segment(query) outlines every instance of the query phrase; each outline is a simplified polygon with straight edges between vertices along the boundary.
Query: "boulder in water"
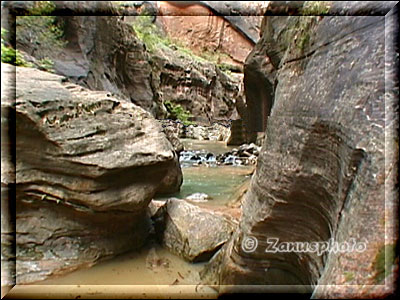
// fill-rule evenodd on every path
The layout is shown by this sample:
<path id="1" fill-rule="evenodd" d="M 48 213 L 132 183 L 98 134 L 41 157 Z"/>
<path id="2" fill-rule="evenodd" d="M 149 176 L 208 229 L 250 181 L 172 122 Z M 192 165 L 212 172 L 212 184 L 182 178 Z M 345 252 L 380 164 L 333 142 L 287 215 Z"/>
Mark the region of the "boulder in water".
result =
<path id="1" fill-rule="evenodd" d="M 175 199 L 169 199 L 163 207 L 159 209 L 154 217 L 156 233 L 161 242 L 167 249 L 189 261 L 194 262 L 206 261 L 230 238 L 234 228 L 234 224 L 225 216 L 189 203 L 183 200 Z"/>

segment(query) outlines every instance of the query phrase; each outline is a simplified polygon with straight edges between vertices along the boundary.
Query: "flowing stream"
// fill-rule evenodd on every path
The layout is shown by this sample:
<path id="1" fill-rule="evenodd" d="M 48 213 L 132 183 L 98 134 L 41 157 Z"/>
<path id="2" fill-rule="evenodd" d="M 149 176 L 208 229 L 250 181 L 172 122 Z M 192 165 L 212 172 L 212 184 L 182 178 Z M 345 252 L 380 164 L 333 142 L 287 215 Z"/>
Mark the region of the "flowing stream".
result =
<path id="1" fill-rule="evenodd" d="M 202 141 L 187 139 L 181 139 L 187 153 L 181 154 L 181 163 L 183 175 L 183 183 L 179 192 L 167 196 L 155 198 L 158 200 L 164 200 L 170 197 L 182 198 L 183 199 L 195 193 L 206 193 L 210 198 L 206 205 L 215 206 L 222 206 L 227 205 L 233 200 L 238 197 L 242 186 L 248 182 L 254 167 L 249 166 L 222 165 L 218 166 L 213 164 L 212 156 L 203 164 L 196 166 L 187 161 L 182 161 L 182 157 L 189 157 L 197 153 L 204 154 L 198 156 L 206 157 L 211 154 L 220 155 L 235 148 L 231 146 L 226 146 L 225 142 L 213 141 Z"/>
<path id="2" fill-rule="evenodd" d="M 101 262 L 90 268 L 80 269 L 63 276 L 48 279 L 37 284 L 52 285 L 171 285 L 196 285 L 200 283 L 199 274 L 205 263 L 189 263 L 160 246 L 154 239 L 150 239 L 141 249 Z M 180 192 L 166 196 L 157 198 L 157 200 L 165 200 L 171 197 L 184 198 L 195 193 L 204 193 L 211 197 L 209 201 L 200 204 L 215 207 L 226 207 L 231 200 L 238 196 L 242 186 L 249 181 L 250 175 L 255 167 L 249 166 L 201 166 L 185 165 L 181 161 L 184 180 Z M 209 141 L 183 140 L 186 151 L 202 151 L 217 155 L 229 151 L 233 147 L 227 147 L 223 142 Z"/>

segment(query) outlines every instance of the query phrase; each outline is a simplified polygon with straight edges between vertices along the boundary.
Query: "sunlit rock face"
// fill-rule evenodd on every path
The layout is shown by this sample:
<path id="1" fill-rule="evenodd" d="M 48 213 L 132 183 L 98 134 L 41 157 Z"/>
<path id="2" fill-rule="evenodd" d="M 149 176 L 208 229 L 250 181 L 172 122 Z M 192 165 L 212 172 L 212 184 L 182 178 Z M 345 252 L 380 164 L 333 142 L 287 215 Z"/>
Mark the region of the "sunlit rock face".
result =
<path id="1" fill-rule="evenodd" d="M 164 29 L 171 37 L 176 39 L 197 53 L 218 51 L 225 54 L 221 59 L 220 63 L 225 63 L 235 65 L 241 67 L 259 37 L 259 28 L 262 16 L 244 16 L 230 16 L 230 11 L 226 14 L 218 14 L 222 9 L 229 9 L 223 3 L 209 2 L 189 2 L 183 3 L 167 1 L 158 1 L 158 10 L 160 15 L 158 18 Z M 243 3 L 238 3 L 236 9 L 242 13 L 247 13 Z"/>
<path id="2" fill-rule="evenodd" d="M 16 67 L 16 101 L 2 98 L 2 109 L 15 116 L 16 136 L 15 150 L 16 172 L 16 253 L 17 257 L 16 280 L 20 284 L 41 280 L 51 275 L 69 271 L 81 266 L 91 265 L 101 259 L 141 246 L 148 234 L 150 223 L 146 212 L 148 204 L 157 192 L 177 191 L 182 181 L 182 175 L 177 155 L 158 123 L 149 113 L 134 104 L 111 97 L 105 92 L 89 91 L 77 85 L 66 82 L 64 77 L 30 68 Z M 7 65 L 1 66 L 11 75 L 14 69 Z"/>
<path id="3" fill-rule="evenodd" d="M 256 128 L 266 126 L 265 139 L 251 183 L 243 204 L 243 213 L 239 228 L 225 249 L 218 277 L 221 284 L 252 284 L 318 286 L 316 290 L 317 297 L 332 297 L 339 295 L 368 295 L 385 293 L 385 285 L 371 290 L 364 287 L 352 289 L 345 284 L 370 285 L 382 283 L 384 276 L 391 273 L 392 263 L 387 264 L 387 274 L 379 261 L 383 249 L 394 249 L 394 225 L 392 208 L 396 207 L 394 188 L 394 171 L 397 159 L 393 129 L 396 123 L 394 89 L 385 90 L 385 15 L 393 5 L 382 3 L 379 7 L 375 4 L 370 9 L 377 17 L 351 16 L 297 17 L 266 16 L 263 25 L 263 35 L 246 62 L 246 67 L 252 67 L 251 75 L 258 72 L 261 76 L 251 76 L 245 79 L 245 89 L 249 90 L 248 105 L 258 108 L 248 112 L 250 117 L 257 120 Z M 318 255 L 315 251 L 274 253 L 266 252 L 269 238 L 278 238 L 280 243 L 291 242 L 322 242 L 331 239 L 338 243 L 365 243 L 363 251 L 334 252 Z M 254 96 L 250 90 L 262 86 L 266 87 L 264 98 Z M 386 71 L 394 70 L 393 63 L 387 60 Z M 343 285 L 334 292 L 325 285 Z M 269 106 L 261 114 L 263 105 Z M 340 11 L 339 7 L 331 7 L 336 11 Z M 249 237 L 255 238 L 251 244 Z"/>

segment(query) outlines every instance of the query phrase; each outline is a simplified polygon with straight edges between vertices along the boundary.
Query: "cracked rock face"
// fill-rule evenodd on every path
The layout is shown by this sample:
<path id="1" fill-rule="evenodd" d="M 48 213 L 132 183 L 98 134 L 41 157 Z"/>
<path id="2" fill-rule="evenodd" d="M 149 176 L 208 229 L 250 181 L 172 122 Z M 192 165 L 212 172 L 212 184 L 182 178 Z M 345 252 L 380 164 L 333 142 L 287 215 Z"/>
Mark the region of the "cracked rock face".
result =
<path id="1" fill-rule="evenodd" d="M 318 286 L 316 290 L 318 297 L 330 297 L 340 295 L 381 295 L 385 293 L 385 284 L 379 289 L 370 290 L 363 285 L 382 284 L 382 268 L 377 260 L 382 250 L 395 243 L 393 213 L 389 213 L 395 204 L 393 171 L 397 160 L 393 130 L 396 118 L 391 112 L 396 106 L 392 90 L 388 89 L 385 98 L 385 17 L 273 17 L 267 16 L 263 23 L 263 36 L 246 62 L 246 67 L 251 67 L 252 74 L 263 73 L 263 76 L 250 76 L 245 84 L 247 88 L 265 85 L 273 88 L 273 93 L 257 99 L 266 102 L 253 105 L 273 107 L 266 116 L 257 116 L 260 126 L 266 121 L 266 136 L 251 183 L 243 204 L 243 213 L 239 228 L 226 248 L 220 272 L 220 284 L 250 284 Z M 280 242 L 316 242 L 327 241 L 332 238 L 338 243 L 355 241 L 367 243 L 364 252 L 326 253 L 320 256 L 310 251 L 305 253 L 291 251 L 284 253 L 265 253 L 269 238 L 278 238 Z M 250 251 L 244 247 L 248 237 L 257 238 L 258 246 Z M 344 285 L 333 293 L 326 285 Z M 361 285 L 357 290 L 345 284 Z M 392 266 L 389 262 L 387 274 L 391 274 Z M 388 62 L 388 70 L 394 67 Z"/>
<path id="2" fill-rule="evenodd" d="M 133 104 L 110 97 L 104 92 L 90 91 L 68 82 L 62 77 L 34 69 L 16 67 L 16 102 L 2 100 L 2 109 L 16 117 L 16 233 L 17 255 L 17 285 L 45 279 L 49 275 L 71 270 L 83 265 L 90 265 L 103 258 L 141 246 L 148 233 L 150 223 L 146 213 L 147 205 L 158 191 L 179 189 L 182 176 L 174 149 L 163 133 L 159 124 L 148 112 Z M 11 74 L 13 67 L 1 66 Z"/>

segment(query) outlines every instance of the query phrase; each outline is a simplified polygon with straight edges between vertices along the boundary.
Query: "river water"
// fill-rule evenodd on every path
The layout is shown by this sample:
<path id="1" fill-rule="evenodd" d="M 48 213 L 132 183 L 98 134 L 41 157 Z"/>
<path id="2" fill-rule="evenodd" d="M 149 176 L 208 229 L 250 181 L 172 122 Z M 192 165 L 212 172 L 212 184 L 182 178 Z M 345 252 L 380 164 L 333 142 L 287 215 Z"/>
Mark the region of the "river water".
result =
<path id="1" fill-rule="evenodd" d="M 212 165 L 212 166 L 203 164 L 198 166 L 187 165 L 181 162 L 183 175 L 183 182 L 179 192 L 163 197 L 157 197 L 156 200 L 164 200 L 170 197 L 182 198 L 183 199 L 195 193 L 206 193 L 211 199 L 206 203 L 210 206 L 223 206 L 228 204 L 237 197 L 237 193 L 249 180 L 255 166 Z M 225 142 L 211 141 L 202 141 L 187 139 L 182 139 L 185 150 L 197 151 L 201 151 L 205 153 L 211 153 L 215 155 L 222 154 L 235 148 L 231 146 L 226 146 Z"/>
<path id="2" fill-rule="evenodd" d="M 97 264 L 90 268 L 77 270 L 61 277 L 53 278 L 37 283 L 43 285 L 167 285 L 171 286 L 182 285 L 192 285 L 196 286 L 200 283 L 199 274 L 205 263 L 189 263 L 160 246 L 157 242 L 151 239 L 140 250 L 127 253 Z M 206 193 L 211 199 L 205 203 L 201 203 L 201 206 L 224 207 L 234 198 L 240 188 L 249 180 L 253 167 L 235 166 L 216 166 L 212 167 L 202 166 L 187 166 L 182 168 L 184 179 L 180 192 L 169 196 L 184 198 L 194 193 Z M 228 147 L 222 142 L 210 141 L 182 140 L 186 150 L 202 150 L 210 152 L 216 155 L 229 151 L 232 147 Z M 167 198 L 159 196 L 158 200 Z"/>
<path id="3" fill-rule="evenodd" d="M 90 268 L 75 271 L 63 276 L 46 280 L 37 284 L 54 285 L 151 285 L 199 284 L 198 272 L 203 268 L 204 263 L 189 263 L 177 256 L 171 253 L 153 240 L 149 240 L 140 250 L 124 254 L 103 262 L 101 262 Z"/>

